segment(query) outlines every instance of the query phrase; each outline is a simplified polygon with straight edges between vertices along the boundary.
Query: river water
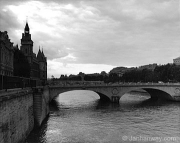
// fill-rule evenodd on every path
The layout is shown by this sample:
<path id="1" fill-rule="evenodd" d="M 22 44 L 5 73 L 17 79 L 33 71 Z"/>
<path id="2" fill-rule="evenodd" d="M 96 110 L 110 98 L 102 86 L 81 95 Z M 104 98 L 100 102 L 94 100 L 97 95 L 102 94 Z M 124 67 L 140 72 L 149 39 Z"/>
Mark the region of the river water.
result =
<path id="1" fill-rule="evenodd" d="M 151 101 L 147 95 L 141 95 L 140 93 L 132 94 L 125 94 L 120 100 L 120 104 L 103 103 L 99 100 L 99 96 L 95 93 L 90 91 L 73 91 L 60 94 L 51 104 L 50 111 L 50 115 L 39 129 L 34 129 L 31 133 L 27 139 L 26 143 L 119 143 L 123 142 L 128 143 L 141 143 L 139 142 L 154 143 L 158 142 L 165 143 L 180 143 L 180 102 Z"/>

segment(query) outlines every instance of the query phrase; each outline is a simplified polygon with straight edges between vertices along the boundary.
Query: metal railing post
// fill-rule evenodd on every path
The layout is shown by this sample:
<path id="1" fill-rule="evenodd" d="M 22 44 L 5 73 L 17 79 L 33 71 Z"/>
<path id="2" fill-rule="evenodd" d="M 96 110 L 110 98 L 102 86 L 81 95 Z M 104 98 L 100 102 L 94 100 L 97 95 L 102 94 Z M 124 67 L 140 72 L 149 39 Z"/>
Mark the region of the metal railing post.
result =
<path id="1" fill-rule="evenodd" d="M 1 90 L 3 90 L 3 78 L 4 78 L 2 74 L 2 81 L 0 82 L 2 82 L 1 86 Z"/>
<path id="2" fill-rule="evenodd" d="M 5 74 L 4 79 L 5 78 L 4 82 L 4 86 L 6 88 L 4 88 L 6 92 L 8 87 L 7 86 L 7 76 Z"/>

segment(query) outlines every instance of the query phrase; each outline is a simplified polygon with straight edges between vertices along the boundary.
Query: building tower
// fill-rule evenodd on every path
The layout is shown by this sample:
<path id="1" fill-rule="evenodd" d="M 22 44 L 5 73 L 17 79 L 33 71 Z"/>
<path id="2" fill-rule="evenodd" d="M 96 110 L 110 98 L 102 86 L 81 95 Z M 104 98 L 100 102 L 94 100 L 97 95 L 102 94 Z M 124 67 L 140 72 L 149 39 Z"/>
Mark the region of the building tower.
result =
<path id="1" fill-rule="evenodd" d="M 27 58 L 30 64 L 31 65 L 33 57 L 33 41 L 31 40 L 31 36 L 29 27 L 27 21 L 24 29 L 24 33 L 22 33 L 21 45 L 20 49 L 24 54 Z"/>
<path id="2" fill-rule="evenodd" d="M 22 33 L 21 46 L 20 50 L 22 51 L 26 58 L 27 58 L 30 65 L 30 77 L 36 80 L 37 80 L 38 85 L 41 81 L 41 83 L 45 84 L 47 80 L 47 59 L 44 54 L 42 50 L 42 53 L 40 49 L 39 50 L 37 57 L 35 53 L 33 53 L 33 41 L 31 39 L 30 29 L 27 22 L 26 23 L 24 30 L 24 33 Z"/>

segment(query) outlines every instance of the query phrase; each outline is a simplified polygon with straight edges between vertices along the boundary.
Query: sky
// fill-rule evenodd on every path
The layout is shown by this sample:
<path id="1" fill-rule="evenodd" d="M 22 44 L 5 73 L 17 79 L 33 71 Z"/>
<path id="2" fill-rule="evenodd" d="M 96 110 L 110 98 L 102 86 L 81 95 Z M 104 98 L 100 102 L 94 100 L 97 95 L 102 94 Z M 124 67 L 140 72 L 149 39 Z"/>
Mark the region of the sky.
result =
<path id="1" fill-rule="evenodd" d="M 90 73 L 99 73 L 103 71 L 109 72 L 113 68 L 123 66 L 130 67 L 134 66 L 137 67 L 143 65 L 155 63 L 162 64 L 172 63 L 174 58 L 180 57 L 180 0 L 35 0 L 0 0 L 0 31 L 7 31 L 12 43 L 20 45 L 20 40 L 24 31 L 25 24 L 27 19 L 29 26 L 32 39 L 34 43 L 33 49 L 36 55 L 40 47 L 47 58 L 48 70 L 48 77 L 54 76 L 59 78 L 61 74 L 78 74 L 79 72 Z"/>

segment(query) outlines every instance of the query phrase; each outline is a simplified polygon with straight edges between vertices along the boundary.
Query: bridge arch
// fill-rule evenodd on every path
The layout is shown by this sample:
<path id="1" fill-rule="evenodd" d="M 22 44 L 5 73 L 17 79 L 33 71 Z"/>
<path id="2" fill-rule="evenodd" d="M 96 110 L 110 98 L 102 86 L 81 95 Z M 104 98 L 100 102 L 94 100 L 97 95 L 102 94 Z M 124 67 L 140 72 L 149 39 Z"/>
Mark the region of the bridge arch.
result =
<path id="1" fill-rule="evenodd" d="M 172 98 L 172 96 L 167 92 L 160 89 L 150 88 L 144 88 L 142 89 L 149 93 L 152 99 L 156 99 L 159 98 L 167 100 L 171 100 Z"/>
<path id="2" fill-rule="evenodd" d="M 133 87 L 129 88 L 125 88 L 125 90 L 121 93 L 120 98 L 125 95 L 125 94 L 135 90 L 143 90 L 145 91 L 150 95 L 151 99 L 156 99 L 160 98 L 166 100 L 171 100 L 173 99 L 171 93 L 170 93 L 167 91 L 163 89 L 154 87 Z"/>
<path id="3" fill-rule="evenodd" d="M 86 91 L 84 90 L 89 91 L 93 91 L 93 92 L 98 94 L 100 98 L 100 100 L 105 101 L 103 102 L 107 101 L 105 102 L 110 101 L 110 98 L 105 94 L 99 91 L 98 91 L 91 89 L 86 89 L 80 88 L 78 89 L 74 88 L 76 89 L 64 88 L 59 88 L 55 89 L 57 88 L 53 88 L 51 89 L 50 87 L 50 101 L 59 95 L 59 94 L 71 91 L 83 90 Z"/>
<path id="4" fill-rule="evenodd" d="M 93 91 L 96 93 L 100 96 L 100 100 L 103 101 L 107 102 L 110 101 L 110 98 L 104 94 L 96 91 L 97 92 Z"/>

